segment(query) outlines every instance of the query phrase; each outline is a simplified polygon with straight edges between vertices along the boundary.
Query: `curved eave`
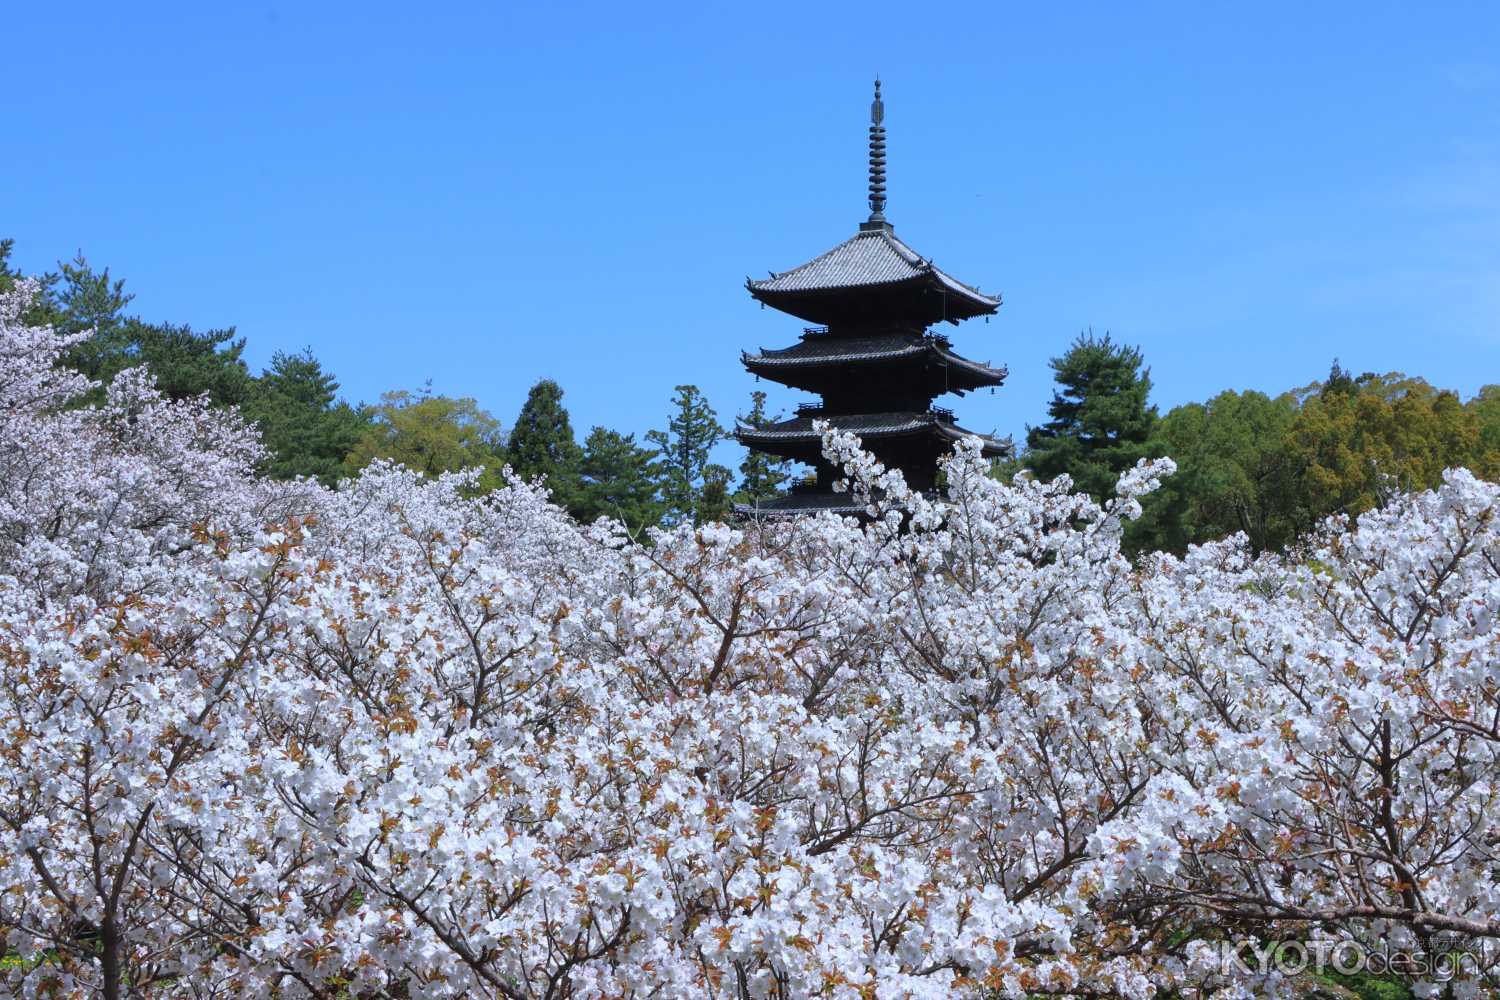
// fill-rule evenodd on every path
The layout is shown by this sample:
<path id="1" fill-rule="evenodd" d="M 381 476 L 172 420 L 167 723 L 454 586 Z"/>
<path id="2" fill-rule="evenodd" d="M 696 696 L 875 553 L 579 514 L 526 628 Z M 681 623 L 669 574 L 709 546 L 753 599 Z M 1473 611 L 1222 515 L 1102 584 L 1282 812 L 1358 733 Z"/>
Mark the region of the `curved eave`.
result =
<path id="1" fill-rule="evenodd" d="M 821 288 L 784 290 L 765 287 L 770 282 L 747 279 L 746 286 L 752 296 L 763 304 L 810 322 L 825 323 L 860 305 L 874 301 L 912 298 L 903 311 L 930 323 L 944 321 L 956 323 L 962 320 L 995 313 L 1003 300 L 998 296 L 985 296 L 930 266 L 921 273 L 895 281 L 853 284 Z"/>
<path id="2" fill-rule="evenodd" d="M 793 445 L 820 444 L 822 439 L 820 432 L 813 428 L 811 417 L 787 422 L 803 426 L 780 428 L 775 425 L 769 428 L 737 427 L 734 432 L 738 441 L 749 446 L 789 444 Z M 852 433 L 864 440 L 870 440 L 923 435 L 934 426 L 934 421 L 914 417 L 904 422 L 883 425 L 877 424 L 858 424 L 851 420 L 831 422 L 836 430 Z"/>
<path id="3" fill-rule="evenodd" d="M 913 417 L 910 421 L 888 425 L 871 424 L 861 425 L 850 420 L 835 428 L 854 434 L 863 442 L 884 441 L 903 438 L 934 437 L 950 445 L 969 437 L 979 437 L 984 457 L 1001 457 L 1010 453 L 1004 441 L 969 431 L 948 422 L 928 417 Z M 804 423 L 808 425 L 786 429 L 737 427 L 734 432 L 736 440 L 747 447 L 779 453 L 805 452 L 809 449 L 821 451 L 822 435 L 811 427 L 811 418 L 787 423 Z"/>
<path id="4" fill-rule="evenodd" d="M 963 429 L 951 424 L 938 423 L 937 427 L 942 436 L 949 442 L 954 444 L 968 437 L 976 437 L 980 439 L 982 456 L 989 458 L 1007 457 L 1012 452 L 1005 442 L 992 437 Z"/>
<path id="5" fill-rule="evenodd" d="M 920 357 L 930 352 L 926 345 L 915 344 L 893 349 L 842 354 L 836 353 L 817 355 L 808 354 L 787 356 L 763 350 L 758 355 L 742 351 L 742 363 L 752 370 L 782 370 L 796 368 L 814 368 L 853 364 L 885 363 Z"/>
<path id="6" fill-rule="evenodd" d="M 993 314 L 1003 302 L 1000 295 L 989 296 L 953 278 L 944 272 L 929 264 L 928 273 L 937 280 L 948 292 L 961 297 L 975 305 L 977 314 Z"/>
<path id="7" fill-rule="evenodd" d="M 969 389 L 1004 384 L 1009 369 L 994 367 L 967 359 L 932 344 L 916 344 L 899 349 L 844 355 L 778 357 L 772 353 L 752 354 L 742 351 L 741 362 L 749 372 L 777 381 L 793 372 L 804 373 L 821 369 L 835 369 L 845 365 L 885 365 L 925 357 L 933 366 L 947 366 L 962 378 L 955 387 Z"/>
<path id="8" fill-rule="evenodd" d="M 976 386 L 1000 386 L 1008 376 L 1008 369 L 1004 366 L 997 368 L 961 357 L 937 347 L 934 352 L 942 363 L 971 375 Z"/>

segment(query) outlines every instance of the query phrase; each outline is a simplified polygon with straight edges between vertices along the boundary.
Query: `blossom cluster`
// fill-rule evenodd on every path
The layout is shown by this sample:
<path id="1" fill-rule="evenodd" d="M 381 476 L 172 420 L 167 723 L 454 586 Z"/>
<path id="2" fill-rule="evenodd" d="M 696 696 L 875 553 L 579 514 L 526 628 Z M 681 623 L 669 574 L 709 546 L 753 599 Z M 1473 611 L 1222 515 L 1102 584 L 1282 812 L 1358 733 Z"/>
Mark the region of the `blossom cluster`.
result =
<path id="1" fill-rule="evenodd" d="M 1057 482 L 995 482 L 972 441 L 944 462 L 945 496 L 916 494 L 844 434 L 825 438 L 869 516 L 678 528 L 638 542 L 610 521 L 578 526 L 539 487 L 516 480 L 479 498 L 462 475 L 432 480 L 380 463 L 335 490 L 257 478 L 257 434 L 233 412 L 164 400 L 139 370 L 118 376 L 99 407 L 74 406 L 91 384 L 55 366 L 73 340 L 25 324 L 26 286 L 0 297 L 0 908 L 6 992 L 28 997 L 624 997 L 1277 996 L 1299 985 L 1273 968 L 1215 961 L 1227 939 L 1336 939 L 1417 949 L 1444 935 L 1499 939 L 1500 488 L 1455 469 L 1438 490 L 1402 498 L 1353 522 L 1331 521 L 1297 558 L 1250 557 L 1242 538 L 1131 562 L 1120 553 L 1121 524 L 1172 465 L 1164 460 L 1131 470 L 1103 506 Z M 1496 970 L 1477 966 L 1452 988 L 1478 994 Z"/>

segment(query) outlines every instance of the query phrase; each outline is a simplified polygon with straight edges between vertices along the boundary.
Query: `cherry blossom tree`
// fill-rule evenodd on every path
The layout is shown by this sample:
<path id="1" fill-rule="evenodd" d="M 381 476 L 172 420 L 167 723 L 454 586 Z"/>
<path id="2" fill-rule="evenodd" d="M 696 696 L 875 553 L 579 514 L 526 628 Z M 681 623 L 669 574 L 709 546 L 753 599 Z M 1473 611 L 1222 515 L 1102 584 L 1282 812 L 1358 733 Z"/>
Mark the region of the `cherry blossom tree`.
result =
<path id="1" fill-rule="evenodd" d="M 30 997 L 622 997 L 1277 996 L 1298 986 L 1284 968 L 1224 960 L 1236 939 L 1381 945 L 1426 952 L 1500 941 L 1496 751 L 1500 744 L 1500 489 L 1455 469 L 1438 489 L 1323 528 L 1300 558 L 1251 557 L 1244 537 L 1132 562 L 1120 553 L 1121 530 L 1172 463 L 1140 463 L 1102 506 L 1060 481 L 996 483 L 971 442 L 945 462 L 945 496 L 916 494 L 844 434 L 824 439 L 868 515 L 659 530 L 644 545 L 608 519 L 583 527 L 520 478 L 477 498 L 471 472 L 433 479 L 378 461 L 338 488 L 257 479 L 255 434 L 235 414 L 162 398 L 140 371 L 122 372 L 97 408 L 75 405 L 93 385 L 53 364 L 77 339 L 24 325 L 25 287 L 0 297 L 0 913 L 8 949 L 6 989 Z M 1413 973 L 1420 990 L 1474 995 L 1497 984 L 1495 967 L 1476 961 L 1450 985 Z"/>

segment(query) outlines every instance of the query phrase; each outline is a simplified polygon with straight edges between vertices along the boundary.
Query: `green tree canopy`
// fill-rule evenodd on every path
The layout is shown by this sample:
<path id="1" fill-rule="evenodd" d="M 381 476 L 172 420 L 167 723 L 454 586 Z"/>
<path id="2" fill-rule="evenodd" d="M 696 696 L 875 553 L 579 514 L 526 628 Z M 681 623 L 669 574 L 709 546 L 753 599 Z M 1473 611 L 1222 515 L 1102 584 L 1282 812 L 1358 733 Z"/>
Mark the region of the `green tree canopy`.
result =
<path id="1" fill-rule="evenodd" d="M 163 394 L 174 401 L 206 394 L 216 405 L 241 405 L 249 398 L 253 379 L 242 357 L 245 341 L 236 338 L 233 328 L 198 332 L 186 325 L 147 322 L 124 312 L 135 296 L 125 291 L 125 281 L 113 278 L 108 268 L 97 272 L 80 252 L 72 261 L 59 264 L 60 273 L 38 276 L 43 292 L 33 304 L 27 321 L 50 324 L 62 334 L 94 330 L 93 337 L 73 347 L 64 359 L 66 365 L 105 385 L 127 367 L 146 366 Z M 0 287 L 6 287 L 20 277 L 6 262 L 12 247 L 12 240 L 0 242 Z M 102 397 L 102 387 L 91 399 Z"/>
<path id="2" fill-rule="evenodd" d="M 544 476 L 555 502 L 573 512 L 577 512 L 579 501 L 579 468 L 581 453 L 572 429 L 569 414 L 562 404 L 563 390 L 553 379 L 542 379 L 532 387 L 518 415 L 505 452 L 506 459 L 515 473 L 529 480 Z"/>
<path id="3" fill-rule="evenodd" d="M 1301 460 L 1289 449 L 1287 436 L 1297 410 L 1290 394 L 1273 399 L 1261 393 L 1225 391 L 1204 404 L 1192 403 L 1174 408 L 1157 425 L 1150 451 L 1171 456 L 1179 466 L 1176 474 L 1165 480 L 1161 490 L 1146 500 L 1144 518 L 1132 525 L 1128 537 L 1134 549 L 1158 548 L 1182 552 L 1185 546 L 1244 531 L 1254 551 L 1283 548 L 1307 522 L 1297 496 Z"/>
<path id="4" fill-rule="evenodd" d="M 1395 493 L 1436 487 L 1445 468 L 1467 466 L 1480 475 L 1496 475 L 1496 456 L 1482 449 L 1481 407 L 1465 407 L 1454 392 L 1436 389 L 1424 380 L 1395 373 L 1379 376 L 1367 373 L 1351 381 L 1336 364 L 1328 380 L 1300 392 L 1303 401 L 1289 429 L 1289 446 L 1304 468 L 1300 494 L 1314 518 L 1340 512 L 1355 515 L 1386 503 Z"/>
<path id="5" fill-rule="evenodd" d="M 14 239 L 0 239 L 0 293 L 12 290 L 18 281 L 29 277 L 40 285 L 40 294 L 34 298 L 23 318 L 27 325 L 37 326 L 50 325 L 57 327 L 59 319 L 52 292 L 60 276 L 54 273 L 45 273 L 41 275 L 27 275 L 13 268 L 9 260 L 14 249 Z"/>
<path id="6" fill-rule="evenodd" d="M 1475 397 L 1465 405 L 1475 416 L 1479 433 L 1479 448 L 1486 457 L 1491 476 L 1500 475 L 1500 470 L 1495 467 L 1500 464 L 1500 385 L 1484 385 Z"/>
<path id="7" fill-rule="evenodd" d="M 429 477 L 470 469 L 482 469 L 479 487 L 483 491 L 501 484 L 501 425 L 472 399 L 432 395 L 429 388 L 417 393 L 401 390 L 383 394 L 381 404 L 373 409 L 371 425 L 357 440 L 343 466 L 352 475 L 379 457 L 401 463 Z"/>
<path id="8" fill-rule="evenodd" d="M 26 276 L 11 267 L 10 258 L 14 248 L 14 239 L 10 238 L 0 239 L 0 292 L 7 292 L 12 290 L 18 281 Z"/>
<path id="9" fill-rule="evenodd" d="M 621 520 L 634 535 L 660 522 L 663 510 L 660 498 L 660 471 L 654 451 L 636 445 L 634 436 L 595 426 L 584 443 L 580 466 L 579 494 L 575 516 L 585 523 L 590 523 L 601 516 L 610 516 Z"/>
<path id="10" fill-rule="evenodd" d="M 695 514 L 695 524 L 727 521 L 733 510 L 734 502 L 731 487 L 733 475 L 730 469 L 717 463 L 710 463 L 704 468 L 703 484 Z"/>
<path id="11" fill-rule="evenodd" d="M 1272 399 L 1255 392 L 1225 392 L 1204 404 L 1189 404 L 1173 409 L 1158 425 L 1150 450 L 1174 457 L 1180 468 L 1145 505 L 1145 515 L 1126 536 L 1135 549 L 1155 547 L 1181 551 L 1185 546 L 1244 530 L 1254 550 L 1281 550 L 1332 513 L 1355 515 L 1384 504 L 1399 493 L 1436 487 L 1445 469 L 1461 465 L 1484 477 L 1500 476 L 1500 389 L 1488 387 L 1464 405 L 1455 394 L 1399 373 L 1352 375 L 1335 360 L 1327 378 Z"/>
<path id="12" fill-rule="evenodd" d="M 662 493 L 668 520 L 674 523 L 685 521 L 700 523 L 704 520 L 704 491 L 706 475 L 709 471 L 711 450 L 724 436 L 724 430 L 717 420 L 716 413 L 695 385 L 678 385 L 675 390 L 667 429 L 648 432 L 647 440 L 659 450 L 664 473 Z M 716 488 L 728 492 L 726 469 L 722 478 L 715 472 Z M 713 515 L 725 502 L 715 499 L 715 510 L 706 512 Z"/>
<path id="13" fill-rule="evenodd" d="M 1048 407 L 1050 421 L 1039 427 L 1029 427 L 1023 464 L 1041 479 L 1048 481 L 1066 472 L 1077 488 L 1099 499 L 1111 494 L 1119 474 L 1148 454 L 1148 441 L 1157 420 L 1156 408 L 1148 403 L 1151 381 L 1139 348 L 1114 343 L 1108 334 L 1098 338 L 1090 331 L 1078 337 L 1065 354 L 1050 361 L 1058 386 Z"/>
<path id="14" fill-rule="evenodd" d="M 297 354 L 275 353 L 271 364 L 256 381 L 243 410 L 257 424 L 270 455 L 262 471 L 275 478 L 312 477 L 332 486 L 345 471 L 344 460 L 370 425 L 370 415 L 337 398 L 338 382 L 324 370 L 309 348 Z"/>
<path id="15" fill-rule="evenodd" d="M 253 379 L 243 358 L 244 338 L 235 339 L 235 329 L 196 331 L 187 326 L 168 323 L 150 324 L 135 318 L 125 320 L 121 334 L 126 348 L 102 358 L 103 370 L 98 377 L 108 380 L 125 367 L 143 365 L 152 372 L 158 387 L 168 398 L 179 400 L 205 394 L 217 405 L 242 405 L 252 393 Z"/>
<path id="16" fill-rule="evenodd" d="M 791 477 L 790 463 L 786 461 L 756 450 L 747 448 L 745 456 L 739 467 L 741 477 L 738 489 L 733 498 L 737 503 L 752 504 L 758 500 L 766 500 L 778 495 L 782 487 Z M 749 413 L 740 415 L 740 422 L 752 428 L 764 428 L 775 422 L 775 418 L 768 416 L 765 406 L 767 396 L 764 391 L 756 390 L 751 393 L 752 404 Z"/>

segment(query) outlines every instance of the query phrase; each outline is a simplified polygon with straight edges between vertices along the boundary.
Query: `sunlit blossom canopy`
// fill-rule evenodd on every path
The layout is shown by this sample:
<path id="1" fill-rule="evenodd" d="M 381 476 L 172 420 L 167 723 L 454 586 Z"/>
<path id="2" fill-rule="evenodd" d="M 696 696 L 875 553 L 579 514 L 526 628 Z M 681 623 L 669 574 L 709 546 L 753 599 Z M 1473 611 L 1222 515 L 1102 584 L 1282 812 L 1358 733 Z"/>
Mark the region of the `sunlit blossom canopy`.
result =
<path id="1" fill-rule="evenodd" d="M 1122 552 L 1125 523 L 1174 465 L 1165 457 L 1129 468 L 1102 506 L 1065 479 L 997 481 L 973 437 L 941 458 L 942 489 L 914 488 L 872 451 L 952 428 L 936 411 L 833 414 L 845 428 L 820 442 L 843 483 L 756 501 L 759 510 L 864 513 L 745 526 L 685 521 L 640 539 L 609 517 L 585 526 L 520 477 L 477 496 L 472 472 L 436 476 L 378 460 L 337 487 L 260 477 L 261 441 L 235 408 L 164 397 L 141 367 L 100 385 L 59 363 L 91 335 L 31 326 L 33 282 L 0 292 L 0 663 L 0 996 L 325 1000 L 332 997 L 766 998 L 1293 997 L 1268 991 L 1261 940 L 1339 944 L 1331 959 L 1460 941 L 1449 997 L 1495 996 L 1500 988 L 1500 901 L 1495 875 L 1500 805 L 1500 485 L 1453 468 L 1434 492 L 1400 493 L 1356 519 L 1330 518 L 1293 555 L 1250 554 L 1243 533 L 1173 554 Z M 753 431 L 779 441 L 809 433 L 773 423 Z M 1409 996 L 1435 993 L 1389 962 Z"/>

